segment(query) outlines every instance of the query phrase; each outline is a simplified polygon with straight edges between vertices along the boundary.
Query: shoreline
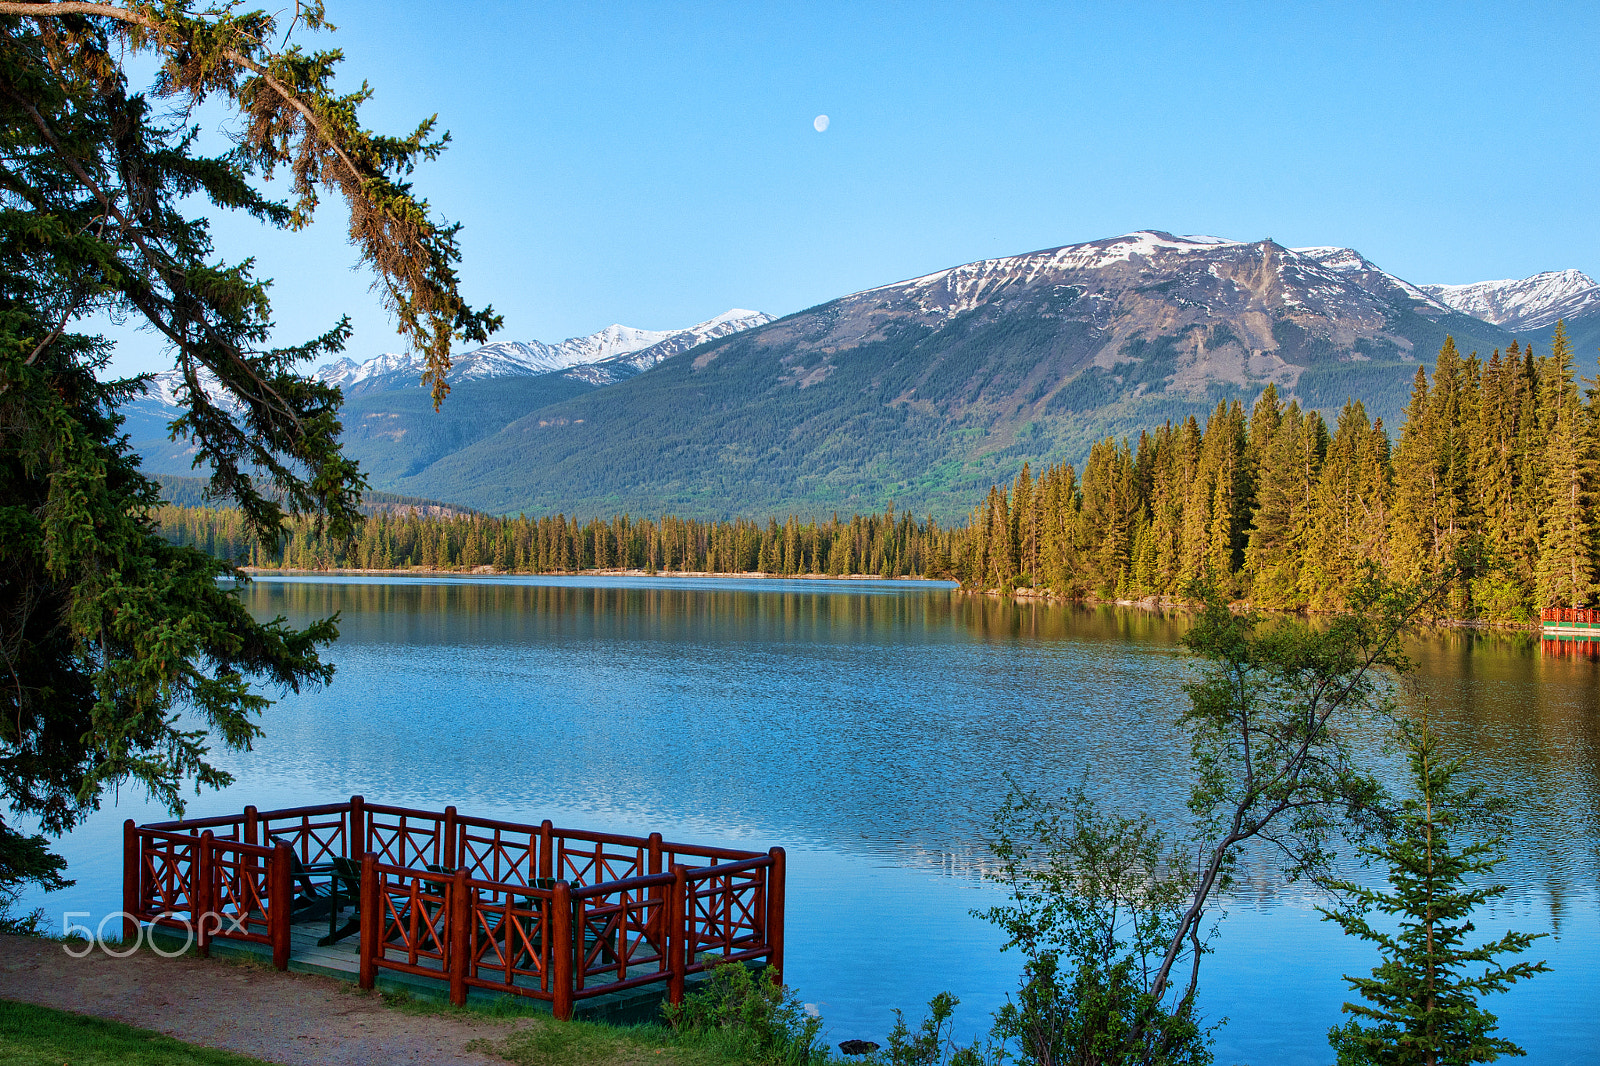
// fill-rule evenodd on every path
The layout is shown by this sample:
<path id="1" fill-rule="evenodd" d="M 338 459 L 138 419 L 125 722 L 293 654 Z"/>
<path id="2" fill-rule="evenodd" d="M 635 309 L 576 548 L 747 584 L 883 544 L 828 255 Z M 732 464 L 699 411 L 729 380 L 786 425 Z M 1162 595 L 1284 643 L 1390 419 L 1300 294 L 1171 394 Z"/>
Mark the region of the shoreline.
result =
<path id="1" fill-rule="evenodd" d="M 299 576 L 375 576 L 554 577 L 617 576 L 683 578 L 705 578 L 735 580 L 791 580 L 928 582 L 954 580 L 913 575 L 885 578 L 877 574 L 832 575 L 824 573 L 782 575 L 756 571 L 751 572 L 649 571 L 637 568 L 629 569 L 614 568 L 540 572 L 502 571 L 490 566 L 481 566 L 469 570 L 416 567 L 383 569 L 345 568 L 311 569 L 242 566 L 237 569 L 253 576 L 269 576 L 275 574 Z"/>
<path id="2" fill-rule="evenodd" d="M 1059 603 L 1073 603 L 1095 606 L 1105 605 L 1140 609 L 1151 612 L 1174 611 L 1194 612 L 1200 605 L 1191 601 L 1177 600 L 1154 596 L 1137 599 L 1107 599 L 1092 595 L 1080 597 L 1058 597 L 1047 591 L 1020 588 L 1010 592 L 1004 592 L 997 589 L 959 590 L 967 594 L 994 598 Z M 1439 619 L 1416 623 L 1416 627 L 1428 627 L 1538 633 L 1542 628 L 1542 623 L 1497 622 L 1455 619 Z M 1291 615 L 1307 618 L 1336 616 L 1347 612 L 1256 607 L 1248 601 L 1236 601 L 1229 606 L 1236 610 L 1256 610 L 1273 615 Z"/>
<path id="3" fill-rule="evenodd" d="M 531 573 L 498 570 L 488 565 L 468 570 L 415 567 L 386 569 L 343 568 L 311 569 L 256 568 L 248 566 L 238 568 L 253 577 L 277 575 L 294 576 L 536 577 L 627 577 L 686 578 L 722 580 L 791 580 L 857 582 L 872 581 L 938 582 L 954 580 L 910 575 L 888 578 L 875 574 L 834 575 L 819 573 L 784 575 L 763 572 L 659 571 L 613 568 Z M 964 595 L 1031 602 L 1125 607 L 1152 612 L 1178 611 L 1191 613 L 1199 606 L 1191 602 L 1154 597 L 1137 599 L 1105 599 L 1094 596 L 1062 598 L 1045 591 L 1020 588 L 1006 593 L 995 589 L 964 589 L 958 585 L 950 591 Z M 1538 633 L 1541 623 L 1491 622 L 1442 618 L 1419 625 L 1446 628 Z M 1259 608 L 1268 614 L 1306 617 L 1332 616 L 1342 612 Z M 1252 605 L 1241 600 L 1235 607 L 1248 610 Z"/>

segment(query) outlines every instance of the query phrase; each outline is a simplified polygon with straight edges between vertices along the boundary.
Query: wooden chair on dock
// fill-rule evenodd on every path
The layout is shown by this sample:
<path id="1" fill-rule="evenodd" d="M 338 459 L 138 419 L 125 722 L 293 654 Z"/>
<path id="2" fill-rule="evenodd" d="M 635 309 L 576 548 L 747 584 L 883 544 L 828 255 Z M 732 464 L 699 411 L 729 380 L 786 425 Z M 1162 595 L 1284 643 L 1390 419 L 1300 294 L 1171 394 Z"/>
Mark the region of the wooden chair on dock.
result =
<path id="1" fill-rule="evenodd" d="M 330 928 L 328 936 L 318 939 L 318 946 L 327 946 L 360 931 L 361 863 L 345 857 L 333 857 L 331 864 L 332 868 L 330 880 Z M 352 917 L 341 927 L 336 928 L 337 916 L 341 909 L 345 896 L 340 890 L 342 885 L 349 888 L 349 901 L 353 910 Z"/>
<path id="2" fill-rule="evenodd" d="M 318 946 L 327 946 L 359 931 L 360 863 L 336 855 L 327 863 L 304 864 L 296 852 L 290 849 L 291 883 L 295 891 L 290 906 L 290 922 L 294 924 L 319 918 L 326 912 L 329 922 L 329 934 L 317 940 Z M 355 914 L 341 929 L 337 920 L 346 901 L 357 910 Z M 341 891 L 341 886 L 349 886 L 349 895 Z M 275 837 L 275 841 L 289 843 Z"/>

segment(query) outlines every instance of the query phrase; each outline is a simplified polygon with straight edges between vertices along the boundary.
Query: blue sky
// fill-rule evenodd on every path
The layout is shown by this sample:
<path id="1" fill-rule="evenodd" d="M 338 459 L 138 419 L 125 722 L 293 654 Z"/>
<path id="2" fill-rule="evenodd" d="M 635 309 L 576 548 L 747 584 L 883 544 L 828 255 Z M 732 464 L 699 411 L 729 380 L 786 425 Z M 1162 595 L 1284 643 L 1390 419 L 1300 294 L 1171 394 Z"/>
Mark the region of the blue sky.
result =
<path id="1" fill-rule="evenodd" d="M 1344 244 L 1411 282 L 1466 282 L 1571 267 L 1600 273 L 1595 183 L 1600 171 L 1600 18 L 1587 8 L 1546 4 L 702 4 L 328 3 L 338 33 L 303 40 L 343 48 L 352 84 L 365 77 L 378 93 L 364 113 L 369 125 L 395 132 L 436 111 L 454 140 L 444 157 L 418 171 L 415 182 L 444 216 L 463 222 L 465 292 L 505 314 L 501 339 L 554 341 L 618 322 L 651 329 L 682 326 L 738 305 L 783 315 L 845 293 L 967 261 L 1153 228 L 1297 245 Z M 348 311 L 358 328 L 348 354 L 362 359 L 399 343 L 352 264 L 334 200 L 310 233 L 266 235 L 235 219 L 218 222 L 219 249 L 232 256 L 255 254 L 273 289 L 284 341 L 304 339 Z M 161 369 L 152 341 L 125 343 L 118 369 Z"/>

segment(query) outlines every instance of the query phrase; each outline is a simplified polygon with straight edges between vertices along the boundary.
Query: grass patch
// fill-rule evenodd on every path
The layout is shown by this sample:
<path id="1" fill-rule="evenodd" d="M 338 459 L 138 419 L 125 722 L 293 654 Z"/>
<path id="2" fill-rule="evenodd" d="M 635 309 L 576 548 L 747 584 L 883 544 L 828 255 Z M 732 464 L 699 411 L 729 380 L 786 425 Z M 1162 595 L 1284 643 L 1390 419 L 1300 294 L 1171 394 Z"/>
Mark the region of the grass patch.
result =
<path id="1" fill-rule="evenodd" d="M 549 1012 L 533 1002 L 519 996 L 501 995 L 485 1001 L 471 998 L 465 1006 L 456 1006 L 444 999 L 416 995 L 410 989 L 377 989 L 377 994 L 385 1007 L 407 1015 L 466 1015 L 476 1019 L 512 1019 L 532 1016 L 549 1018 Z M 352 994 L 370 995 L 356 984 L 348 984 L 341 989 Z"/>
<path id="2" fill-rule="evenodd" d="M 115 1022 L 65 1012 L 30 1004 L 0 1000 L 0 1066 L 103 1066 L 258 1066 L 263 1061 L 231 1052 L 187 1044 L 167 1036 Z"/>
<path id="3" fill-rule="evenodd" d="M 468 1048 L 494 1053 L 520 1066 L 665 1066 L 713 1066 L 728 1061 L 670 1046 L 672 1035 L 669 1030 L 646 1026 L 625 1028 L 584 1021 L 559 1022 L 548 1018 L 542 1018 L 499 1041 L 475 1040 Z"/>
<path id="4" fill-rule="evenodd" d="M 676 1031 L 659 1025 L 616 1026 L 600 1022 L 579 1021 L 559 1022 L 543 1014 L 501 1040 L 474 1040 L 468 1048 L 498 1055 L 520 1066 L 745 1066 L 774 1062 L 738 1034 L 722 1031 Z"/>
<path id="5" fill-rule="evenodd" d="M 682 1005 L 664 1010 L 671 1027 L 647 1025 L 622 1027 L 595 1022 L 560 1022 L 544 1017 L 498 1041 L 475 1041 L 475 1046 L 523 1066 L 718 1066 L 830 1066 L 832 1058 L 818 1038 L 821 1020 L 807 1015 L 791 989 L 781 985 L 769 971 L 755 972 L 738 963 L 715 965 L 710 979 L 700 989 L 686 996 Z"/>

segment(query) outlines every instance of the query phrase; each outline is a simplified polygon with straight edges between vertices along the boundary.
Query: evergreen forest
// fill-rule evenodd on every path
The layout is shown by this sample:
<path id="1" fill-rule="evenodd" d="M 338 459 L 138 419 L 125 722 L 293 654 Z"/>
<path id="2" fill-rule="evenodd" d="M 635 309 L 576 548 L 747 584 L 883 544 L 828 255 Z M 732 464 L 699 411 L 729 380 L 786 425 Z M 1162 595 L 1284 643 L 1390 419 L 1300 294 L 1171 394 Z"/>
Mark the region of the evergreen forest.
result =
<path id="1" fill-rule="evenodd" d="M 1342 610 L 1366 560 L 1375 561 L 1392 581 L 1414 581 L 1464 559 L 1443 602 L 1449 618 L 1503 622 L 1530 621 L 1545 607 L 1588 605 L 1595 592 L 1597 459 L 1600 455 L 1600 390 L 1575 376 L 1572 349 L 1559 325 L 1546 356 L 1514 344 L 1483 361 L 1444 342 L 1431 378 L 1419 366 L 1396 442 L 1357 400 L 1346 402 L 1333 427 L 1268 386 L 1248 412 L 1240 402 L 1220 402 L 1202 428 L 1194 417 L 1140 435 L 1136 444 L 1108 438 L 1094 444 L 1080 475 L 1071 465 L 1052 465 L 1037 478 L 1025 467 L 1009 489 L 994 485 L 957 542 L 954 569 L 967 587 L 1007 589 L 1035 586 L 1065 597 L 1182 597 L 1193 580 L 1207 574 L 1231 596 L 1270 609 Z"/>

